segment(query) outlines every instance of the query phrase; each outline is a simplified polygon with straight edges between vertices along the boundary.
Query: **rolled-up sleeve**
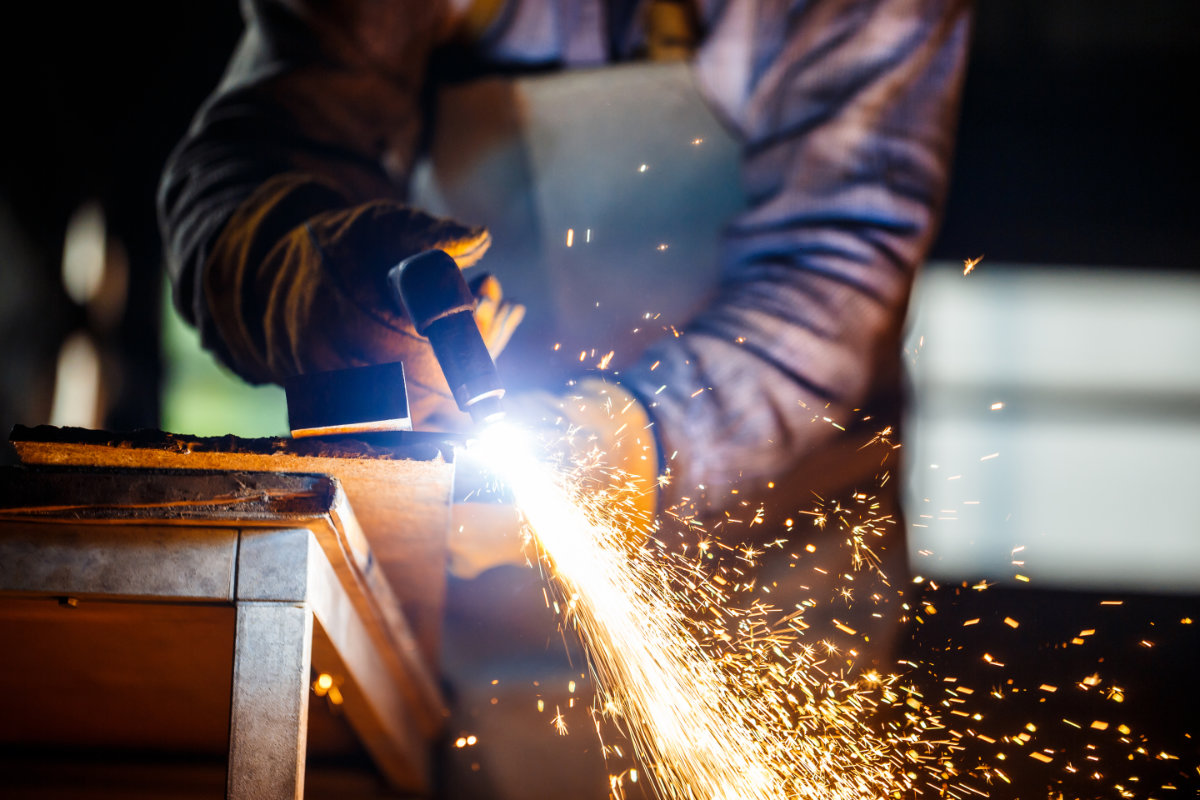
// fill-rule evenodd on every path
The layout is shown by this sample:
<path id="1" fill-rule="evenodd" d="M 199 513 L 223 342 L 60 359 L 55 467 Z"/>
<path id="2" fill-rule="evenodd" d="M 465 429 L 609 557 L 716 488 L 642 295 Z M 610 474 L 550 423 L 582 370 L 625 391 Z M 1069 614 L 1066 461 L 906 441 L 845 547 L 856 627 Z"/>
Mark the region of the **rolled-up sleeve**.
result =
<path id="1" fill-rule="evenodd" d="M 702 90 L 744 141 L 743 182 L 751 207 L 731 223 L 724 238 L 724 271 L 717 298 L 681 334 L 658 343 L 622 380 L 649 404 L 674 478 L 665 498 L 669 504 L 705 485 L 711 489 L 783 476 L 839 433 L 829 424 L 813 424 L 814 414 L 842 421 L 897 374 L 898 340 L 914 275 L 931 242 L 945 194 L 968 35 L 968 4 L 957 0 L 908 0 L 781 2 L 731 0 L 709 11 L 710 30 L 695 67 Z"/>

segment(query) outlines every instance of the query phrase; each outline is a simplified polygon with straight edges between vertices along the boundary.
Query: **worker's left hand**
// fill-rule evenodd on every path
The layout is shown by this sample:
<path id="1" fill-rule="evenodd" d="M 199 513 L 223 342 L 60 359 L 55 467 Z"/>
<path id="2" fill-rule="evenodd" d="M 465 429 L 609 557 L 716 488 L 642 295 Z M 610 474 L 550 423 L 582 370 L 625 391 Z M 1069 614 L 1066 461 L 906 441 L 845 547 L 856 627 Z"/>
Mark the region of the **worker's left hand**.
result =
<path id="1" fill-rule="evenodd" d="M 499 280 L 488 272 L 470 280 L 470 288 L 476 299 L 475 320 L 488 350 L 493 359 L 499 356 L 524 318 L 526 310 L 524 306 L 504 298 Z"/>
<path id="2" fill-rule="evenodd" d="M 632 546 L 640 546 L 654 529 L 659 492 L 659 454 L 651 420 L 644 404 L 621 385 L 588 378 L 558 396 L 544 391 L 516 396 L 507 402 L 509 421 L 530 432 L 535 447 L 540 447 L 549 462 L 577 477 L 580 488 L 594 508 L 601 508 L 607 522 L 623 532 Z M 450 570 L 457 575 L 468 578 L 505 563 L 524 563 L 534 556 L 525 552 L 516 508 L 493 503 L 463 503 L 455 506 L 450 542 Z"/>

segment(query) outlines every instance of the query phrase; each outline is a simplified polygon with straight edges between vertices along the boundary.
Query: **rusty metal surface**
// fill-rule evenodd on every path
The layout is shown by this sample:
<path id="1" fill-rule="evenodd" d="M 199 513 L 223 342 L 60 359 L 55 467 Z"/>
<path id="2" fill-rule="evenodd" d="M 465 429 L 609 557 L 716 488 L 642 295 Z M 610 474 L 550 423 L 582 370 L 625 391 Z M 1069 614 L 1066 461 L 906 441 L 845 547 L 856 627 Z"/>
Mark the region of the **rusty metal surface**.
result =
<path id="1" fill-rule="evenodd" d="M 299 457 L 362 458 L 377 460 L 428 461 L 439 459 L 452 460 L 454 448 L 465 440 L 461 435 L 432 432 L 393 431 L 379 434 L 356 434 L 293 438 L 248 438 L 235 436 L 199 437 L 154 430 L 115 432 L 68 427 L 15 425 L 8 439 L 25 463 L 32 463 L 31 454 L 59 451 L 71 446 L 100 446 L 124 449 L 153 449 L 180 454 L 253 455 L 287 455 Z"/>
<path id="2" fill-rule="evenodd" d="M 306 607 L 283 603 L 261 602 L 238 603 L 230 719 L 228 778 L 226 797 L 230 800 L 303 800 L 312 632 L 312 611 Z"/>
<path id="3" fill-rule="evenodd" d="M 118 527 L 86 526 L 74 523 L 0 521 L 0 592 L 38 594 L 181 599 L 232 602 L 237 539 L 236 531 L 147 525 L 134 530 Z"/>
<path id="4" fill-rule="evenodd" d="M 369 544 L 375 566 L 397 598 L 427 665 L 436 666 L 445 596 L 446 543 L 453 486 L 453 436 L 392 433 L 360 437 L 319 437 L 304 440 L 225 437 L 196 438 L 156 431 L 121 433 L 50 427 L 26 428 L 17 426 L 10 439 L 23 465 L 66 467 L 274 473 L 320 473 L 334 477 L 342 486 L 358 523 L 350 527 Z"/>
<path id="5" fill-rule="evenodd" d="M 335 480 L 322 474 L 272 472 L 193 470 L 159 470 L 165 480 L 138 480 L 146 474 L 123 468 L 0 467 L 0 518 L 37 517 L 56 519 L 105 519 L 118 509 L 122 519 L 187 520 L 232 519 L 250 521 L 261 518 L 276 519 L 289 516 L 308 517 L 329 512 L 339 491 Z"/>
<path id="6" fill-rule="evenodd" d="M 109 629 L 103 648 L 122 654 L 110 669 L 78 657 L 72 680 L 84 688 L 94 666 L 103 693 L 127 676 L 135 696 L 141 689 L 137 665 L 163 663 L 168 674 L 145 684 L 152 705 L 135 717 L 121 719 L 116 691 L 109 711 L 117 720 L 78 740 L 107 747 L 103 734 L 123 727 L 190 730 L 188 707 L 167 699 L 174 691 L 216 687 L 230 721 L 230 797 L 297 797 L 303 776 L 310 667 L 333 674 L 345 697 L 342 713 L 388 782 L 400 791 L 425 792 L 430 785 L 429 746 L 445 719 L 438 690 L 389 585 L 338 482 L 325 476 L 273 473 L 46 467 L 0 469 L 0 628 L 11 631 L 23 653 L 33 653 L 44 627 L 24 619 L 34 607 L 52 612 L 90 610 L 86 624 L 61 628 L 56 650 L 22 668 L 28 673 L 60 667 L 75 644 L 97 649 L 96 635 Z M 138 624 L 106 629 L 102 620 L 173 609 L 206 609 L 228 614 L 229 641 L 224 668 L 204 658 L 187 659 L 195 629 L 188 623 L 155 627 L 147 640 Z M 45 691 L 35 698 L 61 708 L 56 723 L 70 727 L 72 707 Z M 168 750 L 190 747 L 169 733 L 157 742 Z M 155 746 L 155 739 L 142 732 L 139 746 Z M 7 741 L 27 744 L 16 731 Z M 190 700 L 211 708 L 214 700 Z M 42 739 L 52 745 L 53 728 Z M 152 713 L 158 705 L 173 713 Z M 21 489 L 38 486 L 31 496 Z"/>
<path id="7" fill-rule="evenodd" d="M 320 551 L 309 529 L 273 529 L 255 530 L 242 530 L 238 546 L 238 567 L 236 597 L 238 601 L 268 601 L 306 603 L 316 567 L 315 559 L 320 558 Z M 329 569 L 328 580 L 336 581 Z"/>

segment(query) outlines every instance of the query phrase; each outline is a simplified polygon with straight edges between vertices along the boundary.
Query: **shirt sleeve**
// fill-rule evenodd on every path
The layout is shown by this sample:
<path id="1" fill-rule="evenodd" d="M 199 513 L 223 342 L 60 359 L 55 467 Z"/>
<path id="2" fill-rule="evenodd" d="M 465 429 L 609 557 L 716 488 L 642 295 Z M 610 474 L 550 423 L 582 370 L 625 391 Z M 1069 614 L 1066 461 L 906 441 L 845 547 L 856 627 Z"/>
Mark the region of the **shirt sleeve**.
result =
<path id="1" fill-rule="evenodd" d="M 744 141 L 743 183 L 751 207 L 731 222 L 724 237 L 722 281 L 716 299 L 680 333 L 657 344 L 622 380 L 649 405 L 673 478 L 664 500 L 669 505 L 707 486 L 709 498 L 737 481 L 766 481 L 792 471 L 839 432 L 827 424 L 813 424 L 814 410 L 836 421 L 863 407 L 886 380 L 894 382 L 899 361 L 898 339 L 914 274 L 931 241 L 945 195 L 968 35 L 968 4 L 959 0 L 817 0 L 787 3 L 777 0 L 729 0 L 704 10 L 709 29 L 695 66 L 701 89 Z"/>
<path id="2" fill-rule="evenodd" d="M 429 51 L 446 33 L 451 20 L 445 2 L 416 0 L 388 4 L 362 0 L 333 3 L 299 0 L 242 0 L 245 32 L 218 88 L 205 103 L 165 167 L 158 198 L 159 217 L 177 308 L 199 329 L 205 346 L 252 383 L 275 380 L 308 368 L 334 368 L 341 361 L 369 361 L 379 354 L 335 351 L 334 336 L 363 337 L 380 325 L 397 337 L 415 339 L 405 326 L 356 274 L 328 275 L 332 248 L 354 234 L 405 227 L 401 203 L 421 131 L 419 101 Z M 352 331 L 331 330 L 307 362 L 285 335 L 317 324 L 309 316 L 357 317 Z M 291 290 L 312 278 L 301 293 Z"/>

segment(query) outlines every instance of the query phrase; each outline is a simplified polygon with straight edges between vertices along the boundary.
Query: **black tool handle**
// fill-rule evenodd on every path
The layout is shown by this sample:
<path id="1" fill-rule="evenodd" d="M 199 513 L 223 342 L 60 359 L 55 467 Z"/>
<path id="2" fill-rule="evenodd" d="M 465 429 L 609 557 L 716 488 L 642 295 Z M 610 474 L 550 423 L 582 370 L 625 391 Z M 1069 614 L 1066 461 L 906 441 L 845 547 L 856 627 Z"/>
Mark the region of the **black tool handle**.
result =
<path id="1" fill-rule="evenodd" d="M 442 250 L 429 250 L 406 259 L 390 271 L 389 278 L 400 301 L 420 335 L 428 336 L 428 327 L 438 320 L 459 313 L 474 314 L 475 300 L 456 262 Z"/>
<path id="2" fill-rule="evenodd" d="M 408 314 L 419 334 L 429 339 L 459 409 L 470 414 L 476 423 L 489 421 L 503 414 L 500 399 L 504 393 L 494 362 L 487 350 L 474 318 L 475 300 L 456 262 L 442 250 L 430 250 L 410 257 L 391 269 L 388 277 L 400 305 Z"/>

